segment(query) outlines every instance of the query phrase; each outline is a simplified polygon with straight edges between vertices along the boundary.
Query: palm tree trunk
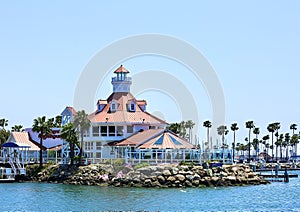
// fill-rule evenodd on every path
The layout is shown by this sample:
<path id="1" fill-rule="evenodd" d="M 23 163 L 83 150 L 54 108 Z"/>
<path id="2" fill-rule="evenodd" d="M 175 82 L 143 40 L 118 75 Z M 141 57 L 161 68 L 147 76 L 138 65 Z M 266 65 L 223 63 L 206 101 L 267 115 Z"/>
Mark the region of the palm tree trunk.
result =
<path id="1" fill-rule="evenodd" d="M 234 162 L 235 154 L 235 130 L 234 132 L 234 136 L 233 149 L 233 157 L 232 155 L 233 159 L 233 163 Z"/>
<path id="2" fill-rule="evenodd" d="M 42 156 L 43 152 L 43 149 L 42 151 L 43 145 L 43 132 L 41 132 L 40 145 L 40 151 L 39 158 L 40 162 L 39 167 L 42 168 L 43 166 L 43 154 Z"/>
<path id="3" fill-rule="evenodd" d="M 82 162 L 83 148 L 83 132 L 79 133 L 81 134 L 81 142 L 80 149 L 79 160 L 79 164 L 83 163 Z"/>
<path id="4" fill-rule="evenodd" d="M 249 139 L 248 143 L 249 147 L 248 145 L 248 150 L 249 152 L 248 153 L 249 161 L 250 163 L 251 151 L 251 147 L 250 140 L 251 128 L 249 128 Z"/>
<path id="5" fill-rule="evenodd" d="M 274 148 L 273 135 L 273 131 L 272 133 L 272 160 L 274 160 L 274 153 L 273 152 Z"/>

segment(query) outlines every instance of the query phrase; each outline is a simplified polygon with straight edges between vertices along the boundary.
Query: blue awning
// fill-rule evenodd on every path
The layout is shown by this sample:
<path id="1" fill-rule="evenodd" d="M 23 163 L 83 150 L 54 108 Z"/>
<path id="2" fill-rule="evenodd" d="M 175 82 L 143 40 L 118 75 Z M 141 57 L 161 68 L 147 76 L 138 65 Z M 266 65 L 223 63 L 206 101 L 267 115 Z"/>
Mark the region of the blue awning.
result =
<path id="1" fill-rule="evenodd" d="M 13 142 L 8 142 L 6 143 L 5 143 L 1 146 L 4 147 L 13 147 L 18 148 L 19 146 L 19 145 Z"/>

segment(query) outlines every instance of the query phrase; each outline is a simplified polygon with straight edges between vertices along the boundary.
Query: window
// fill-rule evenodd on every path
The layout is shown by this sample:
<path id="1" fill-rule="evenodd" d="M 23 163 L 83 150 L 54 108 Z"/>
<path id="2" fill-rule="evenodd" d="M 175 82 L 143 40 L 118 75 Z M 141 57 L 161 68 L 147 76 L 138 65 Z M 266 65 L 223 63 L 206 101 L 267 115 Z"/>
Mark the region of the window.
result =
<path id="1" fill-rule="evenodd" d="M 109 136 L 115 136 L 115 129 L 116 131 L 115 127 L 116 126 L 109 126 Z"/>
<path id="2" fill-rule="evenodd" d="M 93 126 L 92 131 L 94 137 L 100 136 L 99 135 L 99 126 Z"/>
<path id="3" fill-rule="evenodd" d="M 149 129 L 156 129 L 156 127 L 154 126 L 150 126 Z"/>
<path id="4" fill-rule="evenodd" d="M 102 143 L 100 142 L 96 142 L 96 150 L 101 150 L 102 148 Z"/>
<path id="5" fill-rule="evenodd" d="M 101 126 L 101 136 L 107 136 L 107 126 Z"/>
<path id="6" fill-rule="evenodd" d="M 133 133 L 133 126 L 127 126 L 127 133 Z"/>
<path id="7" fill-rule="evenodd" d="M 101 152 L 97 152 L 96 154 L 96 158 L 101 158 Z"/>
<path id="8" fill-rule="evenodd" d="M 85 142 L 85 150 L 88 151 L 95 149 L 93 147 L 93 142 Z"/>
<path id="9" fill-rule="evenodd" d="M 135 111 L 135 107 L 134 103 L 131 103 L 130 108 L 131 111 Z"/>
<path id="10" fill-rule="evenodd" d="M 116 111 L 118 106 L 117 102 L 114 101 L 116 100 L 112 100 L 111 104 L 110 105 L 110 109 L 113 113 L 114 112 Z"/>
<path id="11" fill-rule="evenodd" d="M 83 136 L 85 137 L 89 137 L 90 135 L 89 130 L 88 130 L 86 131 L 85 131 Z"/>
<path id="12" fill-rule="evenodd" d="M 117 126 L 117 136 L 123 136 L 124 132 L 122 131 L 124 131 L 124 127 L 122 126 Z"/>

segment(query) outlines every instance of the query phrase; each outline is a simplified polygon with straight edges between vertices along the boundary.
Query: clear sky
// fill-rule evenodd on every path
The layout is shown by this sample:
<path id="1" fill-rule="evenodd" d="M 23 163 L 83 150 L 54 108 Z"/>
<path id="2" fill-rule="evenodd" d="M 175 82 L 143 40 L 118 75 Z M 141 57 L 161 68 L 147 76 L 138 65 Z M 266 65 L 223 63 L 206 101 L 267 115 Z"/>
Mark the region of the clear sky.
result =
<path id="1" fill-rule="evenodd" d="M 238 122 L 240 126 L 238 139 L 242 141 L 247 134 L 244 121 L 253 120 L 261 129 L 262 135 L 266 134 L 266 127 L 269 122 L 280 121 L 282 132 L 289 131 L 289 125 L 294 122 L 300 124 L 299 108 L 300 68 L 299 58 L 300 40 L 300 1 L 227 1 L 69 1 L 0 1 L 0 88 L 1 92 L 0 117 L 8 119 L 10 126 L 21 124 L 26 127 L 30 127 L 34 118 L 44 115 L 51 117 L 61 113 L 65 106 L 73 104 L 74 91 L 82 70 L 94 55 L 109 44 L 128 36 L 150 33 L 169 35 L 188 42 L 202 53 L 214 68 L 222 84 L 226 102 L 226 122 L 229 127 L 232 122 Z M 176 75 L 197 98 L 197 105 L 199 109 L 199 119 L 201 123 L 212 117 L 209 99 L 203 86 L 196 86 L 186 67 L 174 61 L 153 56 L 142 56 L 122 62 L 133 74 L 148 70 L 162 70 Z M 150 91 L 139 94 L 137 98 L 148 99 L 148 111 L 162 116 L 169 122 L 181 121 L 178 106 L 170 97 L 160 92 Z M 100 98 L 104 99 L 111 93 L 110 76 L 100 86 L 94 100 Z M 201 141 L 205 139 L 205 130 L 201 127 L 198 132 Z"/>

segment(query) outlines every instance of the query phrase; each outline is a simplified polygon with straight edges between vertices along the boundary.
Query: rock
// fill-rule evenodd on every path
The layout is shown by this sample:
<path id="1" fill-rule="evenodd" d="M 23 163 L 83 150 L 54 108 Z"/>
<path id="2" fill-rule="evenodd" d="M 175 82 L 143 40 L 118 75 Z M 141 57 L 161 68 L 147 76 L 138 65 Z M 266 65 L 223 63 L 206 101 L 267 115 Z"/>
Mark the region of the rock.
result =
<path id="1" fill-rule="evenodd" d="M 176 175 L 176 179 L 177 179 L 182 182 L 183 182 L 187 179 L 186 178 L 184 175 L 178 174 Z"/>
<path id="2" fill-rule="evenodd" d="M 206 171 L 206 175 L 210 177 L 214 176 L 213 175 L 213 171 L 211 169 L 207 169 Z"/>
<path id="3" fill-rule="evenodd" d="M 195 186 L 199 186 L 200 182 L 199 180 L 195 180 L 191 183 Z"/>
<path id="4" fill-rule="evenodd" d="M 179 169 L 175 167 L 173 167 L 170 171 L 171 174 L 174 175 L 178 174 Z"/>
<path id="5" fill-rule="evenodd" d="M 193 186 L 192 182 L 188 181 L 185 181 L 185 186 L 188 187 L 193 187 Z"/>
<path id="6" fill-rule="evenodd" d="M 171 170 L 164 170 L 163 173 L 164 176 L 171 176 L 172 175 L 170 171 Z"/>
<path id="7" fill-rule="evenodd" d="M 193 175 L 186 175 L 186 179 L 191 182 L 193 181 L 194 177 Z"/>
<path id="8" fill-rule="evenodd" d="M 160 184 L 164 184 L 165 182 L 165 178 L 164 177 L 160 175 L 160 176 L 157 177 L 157 181 L 158 180 Z"/>
<path id="9" fill-rule="evenodd" d="M 143 174 L 147 176 L 150 176 L 151 172 L 150 168 L 148 167 L 144 167 L 136 170 Z"/>
<path id="10" fill-rule="evenodd" d="M 193 181 L 198 180 L 202 179 L 201 178 L 198 174 L 194 174 L 193 179 Z"/>
<path id="11" fill-rule="evenodd" d="M 172 182 L 172 183 L 176 181 L 176 178 L 173 176 L 169 176 L 167 179 L 167 181 Z"/>

